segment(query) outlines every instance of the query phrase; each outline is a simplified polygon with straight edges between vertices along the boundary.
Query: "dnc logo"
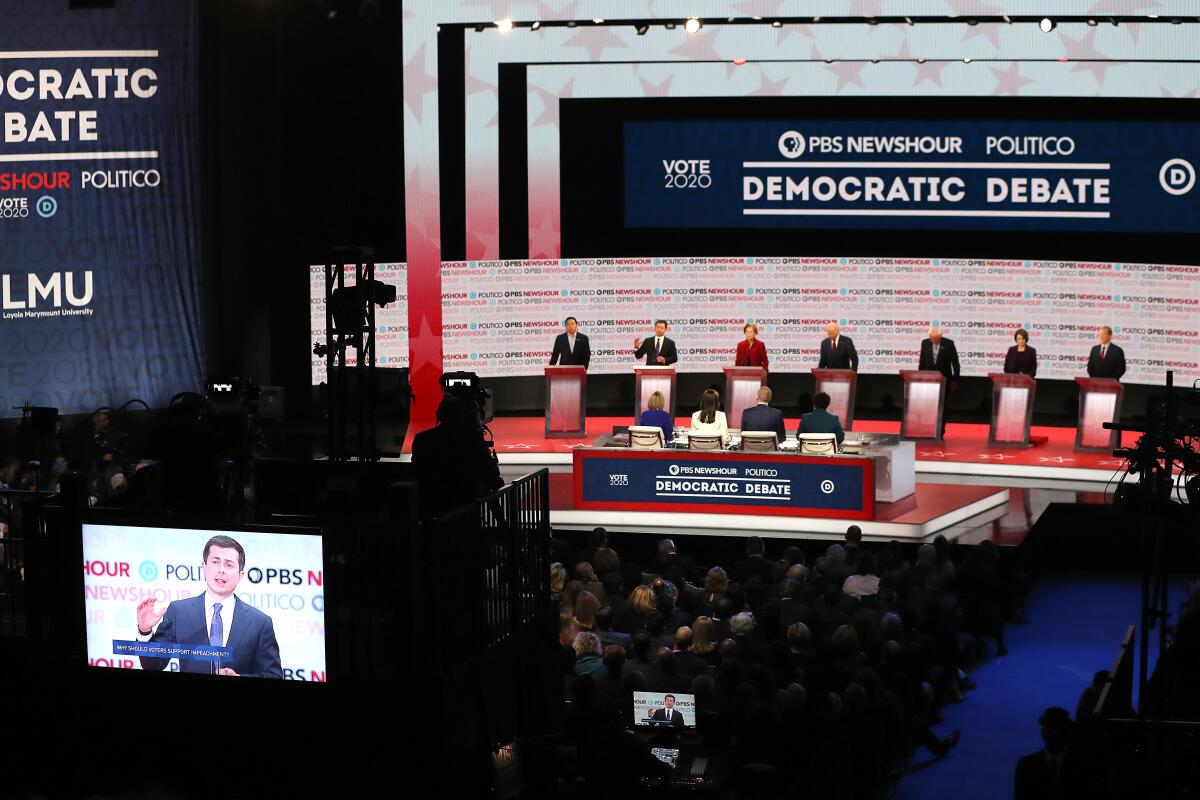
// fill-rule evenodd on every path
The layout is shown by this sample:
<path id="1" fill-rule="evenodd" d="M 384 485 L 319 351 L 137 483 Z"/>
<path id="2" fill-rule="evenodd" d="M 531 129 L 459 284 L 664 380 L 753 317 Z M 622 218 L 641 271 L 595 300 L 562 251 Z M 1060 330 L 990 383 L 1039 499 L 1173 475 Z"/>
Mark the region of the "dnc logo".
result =
<path id="1" fill-rule="evenodd" d="M 794 159 L 803 155 L 805 151 L 805 140 L 802 134 L 793 130 L 789 130 L 780 135 L 778 142 L 778 147 L 780 152 L 785 158 Z"/>
<path id="2" fill-rule="evenodd" d="M 159 572 L 157 565 L 151 561 L 144 561 L 139 565 L 138 572 L 143 581 L 150 582 L 157 579 Z"/>

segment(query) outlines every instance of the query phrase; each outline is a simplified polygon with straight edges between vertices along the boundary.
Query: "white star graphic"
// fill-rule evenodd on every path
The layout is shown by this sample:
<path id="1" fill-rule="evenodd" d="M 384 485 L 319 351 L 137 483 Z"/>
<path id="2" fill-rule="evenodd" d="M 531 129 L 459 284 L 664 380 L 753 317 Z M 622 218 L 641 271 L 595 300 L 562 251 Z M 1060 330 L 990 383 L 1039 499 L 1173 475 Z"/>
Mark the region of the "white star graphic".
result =
<path id="1" fill-rule="evenodd" d="M 1075 459 L 1071 458 L 1065 458 L 1061 456 L 1057 456 L 1055 457 L 1038 457 L 1040 463 L 1053 463 L 1062 464 L 1070 462 L 1074 462 Z"/>
<path id="2" fill-rule="evenodd" d="M 533 449 L 536 447 L 533 445 L 522 443 L 517 443 L 515 444 L 506 444 L 502 445 L 507 449 Z"/>
<path id="3" fill-rule="evenodd" d="M 1126 462 L 1118 459 L 1102 459 L 1095 462 L 1100 466 L 1120 466 Z"/>
<path id="4" fill-rule="evenodd" d="M 931 458 L 944 458 L 944 457 L 956 455 L 954 452 L 946 452 L 939 450 L 934 451 L 922 451 L 919 453 L 920 457 Z"/>
<path id="5" fill-rule="evenodd" d="M 1011 455 L 1000 453 L 995 453 L 993 454 L 983 454 L 978 457 L 981 459 L 993 459 L 1001 461 L 1016 457 Z"/>

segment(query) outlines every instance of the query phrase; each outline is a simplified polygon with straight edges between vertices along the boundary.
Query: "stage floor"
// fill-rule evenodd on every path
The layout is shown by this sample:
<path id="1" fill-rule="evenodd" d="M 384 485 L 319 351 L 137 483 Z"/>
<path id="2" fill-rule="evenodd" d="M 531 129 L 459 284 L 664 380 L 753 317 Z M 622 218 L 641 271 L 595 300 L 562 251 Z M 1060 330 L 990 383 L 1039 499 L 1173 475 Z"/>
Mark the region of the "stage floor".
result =
<path id="1" fill-rule="evenodd" d="M 1046 442 L 1033 447 L 988 447 L 988 426 L 983 424 L 949 423 L 945 440 L 935 444 L 916 444 L 917 473 L 968 476 L 990 476 L 1023 479 L 1043 479 L 1105 483 L 1123 471 L 1123 461 L 1109 454 L 1074 451 L 1075 428 L 1032 427 L 1032 436 L 1046 436 Z M 545 438 L 544 417 L 498 417 L 489 425 L 494 437 L 496 451 L 502 466 L 570 465 L 572 450 L 589 445 L 602 434 L 610 433 L 614 426 L 630 424 L 628 417 L 588 417 L 587 436 L 580 438 Z M 854 431 L 899 434 L 899 422 L 855 420 Z M 793 433 L 798 425 L 798 419 L 787 419 L 787 430 Z M 1131 445 L 1138 435 L 1126 432 L 1124 444 Z M 678 418 L 677 425 L 689 425 L 690 419 Z"/>

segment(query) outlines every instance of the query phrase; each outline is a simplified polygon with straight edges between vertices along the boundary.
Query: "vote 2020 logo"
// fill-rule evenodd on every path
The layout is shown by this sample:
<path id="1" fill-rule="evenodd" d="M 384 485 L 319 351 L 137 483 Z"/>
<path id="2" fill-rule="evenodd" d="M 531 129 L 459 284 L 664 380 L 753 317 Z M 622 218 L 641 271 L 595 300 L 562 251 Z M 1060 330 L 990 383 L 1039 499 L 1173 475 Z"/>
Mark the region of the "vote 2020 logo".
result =
<path id="1" fill-rule="evenodd" d="M 1196 171 L 1192 164 L 1181 158 L 1174 158 L 1164 163 L 1159 172 L 1159 180 L 1163 190 L 1172 195 L 1179 196 L 1186 194 L 1194 187 L 1196 180 Z"/>

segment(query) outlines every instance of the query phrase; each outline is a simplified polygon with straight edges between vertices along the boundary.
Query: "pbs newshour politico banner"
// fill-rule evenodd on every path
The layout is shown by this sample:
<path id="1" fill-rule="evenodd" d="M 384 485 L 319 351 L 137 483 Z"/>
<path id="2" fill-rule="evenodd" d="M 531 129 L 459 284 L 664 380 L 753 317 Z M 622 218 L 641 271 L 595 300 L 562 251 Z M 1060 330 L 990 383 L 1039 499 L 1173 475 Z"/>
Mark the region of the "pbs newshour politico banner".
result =
<path id="1" fill-rule="evenodd" d="M 375 265 L 374 279 L 397 288 L 397 301 L 382 308 L 376 307 L 376 366 L 392 368 L 409 366 L 409 357 L 407 269 L 405 263 L 382 263 Z M 312 386 L 327 381 L 327 360 L 314 354 L 311 345 L 325 342 L 326 310 L 325 266 L 313 264 L 310 268 L 310 333 L 312 341 L 309 348 L 312 371 Z M 347 266 L 344 270 L 344 281 L 347 287 L 355 283 L 355 267 Z M 347 351 L 346 365 L 352 366 L 357 363 L 358 352 L 350 347 Z"/>
<path id="2" fill-rule="evenodd" d="M 849 121 L 805 120 L 801 121 L 725 121 L 627 122 L 624 126 L 625 226 L 633 228 L 902 228 L 1200 233 L 1200 193 L 1195 184 L 1200 160 L 1200 125 L 1174 122 L 1016 121 Z"/>
<path id="3" fill-rule="evenodd" d="M 76 413 L 137 398 L 163 406 L 173 394 L 201 386 L 202 356 L 198 277 L 197 84 L 197 6 L 194 0 L 123 0 L 111 9 L 69 10 L 68 0 L 12 3 L 0 13 L 0 243 L 0 417 L 26 402 Z"/>
<path id="4" fill-rule="evenodd" d="M 284 679 L 325 682 L 326 664 L 322 537 L 314 534 L 199 530 L 87 524 L 83 525 L 84 585 L 88 664 L 100 667 L 142 669 L 138 657 L 114 652 L 114 642 L 131 642 L 137 638 L 137 604 L 154 597 L 158 611 L 164 610 L 168 604 L 201 595 L 206 589 L 203 562 L 203 549 L 209 538 L 222 532 L 238 541 L 246 553 L 245 569 L 234 591 L 237 598 L 271 617 Z M 172 659 L 167 670 L 179 671 L 178 659 Z"/>
<path id="5" fill-rule="evenodd" d="M 633 367 L 633 339 L 650 335 L 655 318 L 668 318 L 679 352 L 680 372 L 715 372 L 732 363 L 745 321 L 756 322 L 768 348 L 772 372 L 807 372 L 816 366 L 825 323 L 835 319 L 856 343 L 862 373 L 891 373 L 917 367 L 919 343 L 933 325 L 956 341 L 964 375 L 981 376 L 1001 369 L 1015 329 L 1025 327 L 1039 356 L 1038 377 L 1068 380 L 1085 373 L 1086 361 L 1100 324 L 1114 327 L 1114 340 L 1126 350 L 1128 383 L 1162 384 L 1167 369 L 1176 370 L 1176 384 L 1200 378 L 1200 266 L 1087 262 L 913 258 L 729 258 L 644 258 L 458 262 L 442 264 L 444 368 L 473 370 L 484 376 L 540 375 L 565 316 L 574 315 L 591 341 L 593 373 L 626 373 Z"/>

